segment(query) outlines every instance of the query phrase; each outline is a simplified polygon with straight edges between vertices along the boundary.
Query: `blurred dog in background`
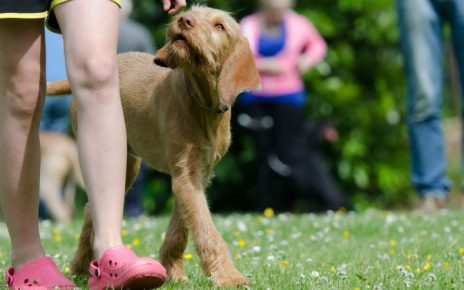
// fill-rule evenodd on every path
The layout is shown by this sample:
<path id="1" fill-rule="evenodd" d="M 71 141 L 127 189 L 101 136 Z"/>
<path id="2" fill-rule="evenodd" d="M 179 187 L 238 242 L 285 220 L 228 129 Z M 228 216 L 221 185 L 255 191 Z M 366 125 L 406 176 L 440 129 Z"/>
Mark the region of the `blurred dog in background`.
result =
<path id="1" fill-rule="evenodd" d="M 83 178 L 79 164 L 77 147 L 73 139 L 68 136 L 61 133 L 49 132 L 40 132 L 41 154 L 40 194 L 41 203 L 44 205 L 46 213 L 54 220 L 60 223 L 65 223 L 69 222 L 75 209 L 74 204 L 74 199 L 77 185 L 84 189 Z"/>

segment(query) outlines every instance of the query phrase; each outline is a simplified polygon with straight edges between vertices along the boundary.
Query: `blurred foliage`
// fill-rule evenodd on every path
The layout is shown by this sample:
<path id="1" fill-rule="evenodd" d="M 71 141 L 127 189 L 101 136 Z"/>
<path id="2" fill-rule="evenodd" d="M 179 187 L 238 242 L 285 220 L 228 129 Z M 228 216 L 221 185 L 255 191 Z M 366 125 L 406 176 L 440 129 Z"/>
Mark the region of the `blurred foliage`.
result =
<path id="1" fill-rule="evenodd" d="M 404 124 L 405 88 L 394 1 L 390 0 L 331 0 L 312 0 L 310 1 L 297 1 L 295 10 L 309 18 L 327 41 L 329 46 L 329 50 L 326 60 L 304 77 L 309 95 L 307 110 L 308 116 L 326 118 L 334 121 L 340 132 L 340 140 L 333 146 L 327 148 L 328 167 L 339 177 L 341 185 L 360 209 L 370 206 L 405 206 L 416 197 L 409 183 L 409 160 L 406 128 Z M 216 169 L 216 177 L 208 193 L 213 209 L 224 210 L 254 210 L 257 203 L 254 168 L 254 150 L 250 136 L 246 135 L 241 128 L 234 126 L 234 143 L 230 151 Z M 158 46 L 162 45 L 164 34 L 164 25 L 169 22 L 169 17 L 162 10 L 159 0 L 135 0 L 134 18 L 147 25 L 151 30 Z M 214 0 L 196 2 L 232 12 L 237 19 L 255 11 L 258 1 L 242 0 Z M 162 182 L 154 180 L 150 188 L 164 188 L 163 192 L 167 195 L 169 191 Z M 161 193 L 150 190 L 147 196 L 148 200 Z"/>

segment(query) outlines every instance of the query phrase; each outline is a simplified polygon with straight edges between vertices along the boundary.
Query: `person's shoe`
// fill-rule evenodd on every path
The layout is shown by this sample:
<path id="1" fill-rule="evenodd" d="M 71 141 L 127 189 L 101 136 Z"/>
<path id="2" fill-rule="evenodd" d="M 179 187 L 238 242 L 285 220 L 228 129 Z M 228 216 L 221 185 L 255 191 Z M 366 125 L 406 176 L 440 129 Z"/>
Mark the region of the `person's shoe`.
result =
<path id="1" fill-rule="evenodd" d="M 120 289 L 151 289 L 160 287 L 166 280 L 166 270 L 160 263 L 153 259 L 145 257 L 137 257 L 134 252 L 124 246 L 108 248 L 104 253 L 100 261 L 95 260 L 91 262 L 89 270 L 91 276 L 89 280 L 89 289 L 96 290 L 111 288 Z"/>
<path id="2" fill-rule="evenodd" d="M 421 200 L 419 206 L 418 205 L 417 211 L 421 213 L 435 213 L 446 207 L 446 201 L 447 201 L 445 197 L 441 197 L 430 195 L 425 195 Z"/>
<path id="3" fill-rule="evenodd" d="M 17 290 L 38 290 L 57 289 L 64 290 L 73 289 L 77 286 L 74 283 L 64 276 L 54 262 L 50 257 L 45 256 L 36 259 L 23 266 L 16 271 L 13 267 L 9 268 L 6 272 L 4 280 L 5 285 L 10 289 Z"/>

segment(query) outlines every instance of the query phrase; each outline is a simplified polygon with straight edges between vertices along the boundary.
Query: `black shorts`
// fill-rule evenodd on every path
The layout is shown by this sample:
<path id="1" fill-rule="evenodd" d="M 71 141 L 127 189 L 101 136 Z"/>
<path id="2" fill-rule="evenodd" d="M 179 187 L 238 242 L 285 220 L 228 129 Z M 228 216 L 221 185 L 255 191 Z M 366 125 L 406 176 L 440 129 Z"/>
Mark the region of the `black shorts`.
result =
<path id="1" fill-rule="evenodd" d="M 5 19 L 9 18 L 18 19 L 41 19 L 46 18 L 46 24 L 48 28 L 52 31 L 60 33 L 59 25 L 53 10 L 56 6 L 72 0 L 1 0 L 0 5 L 0 19 Z M 121 6 L 120 0 L 111 0 L 119 6 Z"/>

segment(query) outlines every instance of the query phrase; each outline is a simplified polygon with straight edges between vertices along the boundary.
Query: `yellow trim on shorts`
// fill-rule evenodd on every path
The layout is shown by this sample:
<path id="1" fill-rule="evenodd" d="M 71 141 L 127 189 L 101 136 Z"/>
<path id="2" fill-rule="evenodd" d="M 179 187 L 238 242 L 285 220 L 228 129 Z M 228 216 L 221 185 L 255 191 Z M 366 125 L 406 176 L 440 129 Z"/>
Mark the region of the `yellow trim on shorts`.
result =
<path id="1" fill-rule="evenodd" d="M 46 18 L 48 14 L 48 11 L 43 11 L 45 12 L 29 13 L 0 13 L 0 19 L 39 19 Z"/>
<path id="2" fill-rule="evenodd" d="M 50 10 L 52 10 L 57 6 L 61 4 L 72 0 L 53 0 L 50 5 Z M 118 5 L 121 9 L 122 6 L 120 0 L 109 0 L 111 1 Z"/>

